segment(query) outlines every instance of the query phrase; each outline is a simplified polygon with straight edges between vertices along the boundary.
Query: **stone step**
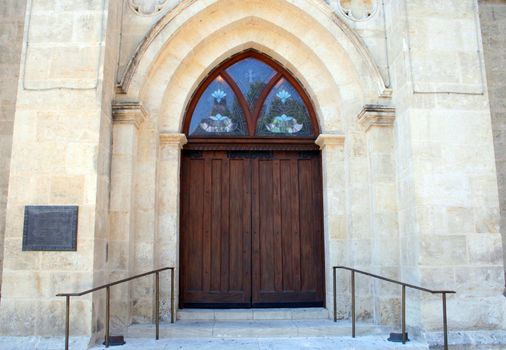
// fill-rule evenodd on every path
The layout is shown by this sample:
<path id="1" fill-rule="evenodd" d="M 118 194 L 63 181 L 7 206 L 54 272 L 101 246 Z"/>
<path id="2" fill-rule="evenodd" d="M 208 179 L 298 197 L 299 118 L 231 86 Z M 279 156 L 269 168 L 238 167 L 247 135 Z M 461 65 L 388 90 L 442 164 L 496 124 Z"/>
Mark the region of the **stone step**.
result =
<path id="1" fill-rule="evenodd" d="M 337 322 L 335 323 L 330 320 L 245 320 L 223 321 L 181 320 L 174 324 L 164 323 L 160 325 L 160 338 L 197 338 L 201 337 L 210 338 L 238 338 L 249 337 L 254 338 L 277 337 L 325 337 L 329 336 L 348 337 L 351 335 L 351 323 L 347 322 Z M 125 336 L 129 338 L 153 338 L 155 333 L 155 324 L 130 325 Z M 357 336 L 368 335 L 381 335 L 386 339 L 392 329 L 370 324 L 362 323 L 358 323 L 356 330 Z"/>
<path id="2" fill-rule="evenodd" d="M 177 320 L 199 320 L 206 321 L 215 320 L 219 321 L 238 320 L 302 320 L 325 319 L 329 319 L 329 313 L 327 309 L 323 308 L 274 308 L 270 309 L 188 309 L 177 310 Z"/>
<path id="3" fill-rule="evenodd" d="M 412 341 L 405 344 L 388 342 L 384 336 L 368 336 L 353 338 L 349 337 L 326 337 L 282 338 L 278 337 L 274 338 L 208 338 L 184 339 L 180 338 L 168 339 L 161 339 L 157 341 L 153 339 L 137 339 L 127 338 L 125 345 L 121 346 L 121 350 L 172 350 L 176 349 L 181 350 L 238 350 L 308 350 L 312 349 L 325 350 L 334 350 L 338 349 L 349 350 L 429 350 L 427 344 L 422 342 Z M 97 345 L 91 350 L 103 350 L 105 346 Z"/>

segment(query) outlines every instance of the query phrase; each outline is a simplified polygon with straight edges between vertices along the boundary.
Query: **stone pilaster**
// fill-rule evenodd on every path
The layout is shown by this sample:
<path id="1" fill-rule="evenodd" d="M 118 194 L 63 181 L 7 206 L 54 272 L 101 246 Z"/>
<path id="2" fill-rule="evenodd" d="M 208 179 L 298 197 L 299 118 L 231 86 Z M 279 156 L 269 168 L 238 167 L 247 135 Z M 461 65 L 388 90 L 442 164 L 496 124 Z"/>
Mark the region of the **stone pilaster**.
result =
<path id="1" fill-rule="evenodd" d="M 346 265 L 347 226 L 345 198 L 345 168 L 344 164 L 345 160 L 344 150 L 345 136 L 341 134 L 320 134 L 316 141 L 322 152 L 323 190 L 324 212 L 324 231 L 326 292 L 327 308 L 333 311 L 333 285 L 332 266 L 339 265 Z M 347 313 L 347 309 L 344 297 L 338 297 L 338 313 L 342 316 Z M 340 280 L 339 285 L 342 286 L 346 285 L 345 280 Z M 339 278 L 347 278 L 347 276 L 339 275 Z M 343 301 L 344 305 L 340 305 Z"/>
<path id="2" fill-rule="evenodd" d="M 27 4 L 20 72 L 13 129 L 6 222 L 0 314 L 0 335 L 36 337 L 42 341 L 47 337 L 63 336 L 65 300 L 54 296 L 58 293 L 81 291 L 104 282 L 107 232 L 111 119 L 110 101 L 115 80 L 117 37 L 113 31 L 119 26 L 117 12 L 121 4 L 117 2 L 66 2 L 58 0 L 32 1 Z M 22 251 L 23 213 L 25 205 L 79 205 L 77 250 L 72 252 L 42 251 Z M 87 345 L 103 328 L 103 297 L 96 294 L 73 299 L 71 303 L 70 320 L 72 337 L 83 337 Z M 12 6 L 5 4 L 6 14 L 13 13 Z"/>
<path id="3" fill-rule="evenodd" d="M 370 174 L 370 221 L 372 248 L 372 264 L 371 269 L 376 273 L 393 278 L 399 278 L 400 247 L 397 216 L 398 212 L 395 170 L 393 129 L 395 118 L 395 109 L 390 107 L 371 105 L 366 105 L 358 116 L 358 121 L 366 133 L 367 146 Z M 375 321 L 383 323 L 395 323 L 400 314 L 397 290 L 392 294 L 391 286 L 375 283 L 374 285 L 376 300 L 376 315 L 380 318 Z"/>
<path id="4" fill-rule="evenodd" d="M 110 230 L 108 245 L 108 268 L 111 281 L 121 279 L 133 274 L 134 268 L 134 204 L 135 170 L 137 151 L 138 128 L 146 117 L 146 112 L 141 104 L 134 102 L 123 102 L 113 104 L 112 108 L 113 124 L 113 140 L 111 174 Z M 113 294 L 113 329 L 124 329 L 130 322 L 131 293 L 129 288 L 121 288 Z"/>
<path id="5" fill-rule="evenodd" d="M 158 258 L 158 267 L 179 266 L 179 221 L 180 167 L 181 149 L 187 142 L 186 135 L 178 133 L 162 133 L 159 140 L 160 142 L 158 168 L 158 196 L 157 200 L 158 218 L 158 235 L 156 241 L 156 249 L 155 254 Z M 161 299 L 162 319 L 166 320 L 170 319 L 170 286 L 168 277 L 161 280 Z M 176 269 L 176 277 L 180 270 Z M 178 278 L 176 278 L 176 286 L 177 284 Z M 176 297 L 178 288 L 176 287 Z"/>

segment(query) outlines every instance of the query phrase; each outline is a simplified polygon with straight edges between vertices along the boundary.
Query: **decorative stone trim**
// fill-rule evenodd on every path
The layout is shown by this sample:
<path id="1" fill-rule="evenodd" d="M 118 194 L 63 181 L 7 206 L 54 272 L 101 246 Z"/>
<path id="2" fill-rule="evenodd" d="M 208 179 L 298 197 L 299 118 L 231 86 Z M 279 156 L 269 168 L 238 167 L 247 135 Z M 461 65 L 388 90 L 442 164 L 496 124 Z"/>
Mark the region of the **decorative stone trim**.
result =
<path id="1" fill-rule="evenodd" d="M 114 124 L 132 124 L 138 129 L 143 121 L 147 118 L 148 115 L 142 104 L 139 102 L 113 102 L 112 109 L 112 116 Z"/>
<path id="2" fill-rule="evenodd" d="M 395 108 L 378 105 L 365 105 L 361 112 L 357 117 L 359 124 L 361 124 L 365 131 L 367 131 L 373 126 L 387 127 L 391 127 L 394 125 L 395 117 Z"/>
<path id="3" fill-rule="evenodd" d="M 135 13 L 142 16 L 151 16 L 161 12 L 168 2 L 168 0 L 128 0 L 129 8 Z"/>
<path id="4" fill-rule="evenodd" d="M 115 87 L 118 94 L 127 94 L 135 74 L 141 65 L 141 63 L 151 45 L 158 47 L 156 40 L 160 35 L 168 26 L 172 22 L 178 17 L 182 17 L 182 21 L 187 21 L 186 17 L 186 12 L 190 13 L 193 18 L 197 10 L 190 9 L 200 3 L 204 0 L 187 0 L 181 2 L 165 14 L 151 29 L 146 35 L 138 46 L 128 63 L 120 80 Z M 391 99 L 393 90 L 385 83 L 379 68 L 369 50 L 363 42 L 357 32 L 353 29 L 324 2 L 320 0 L 304 0 L 309 4 L 313 6 L 331 21 L 335 23 L 338 29 L 343 32 L 346 37 L 356 49 L 360 56 L 364 59 L 372 77 L 376 85 L 379 98 Z M 207 4 L 216 2 L 218 0 L 208 0 Z M 140 76 L 144 76 L 142 72 Z"/>
<path id="5" fill-rule="evenodd" d="M 315 143 L 319 146 L 322 151 L 325 147 L 330 146 L 335 146 L 344 147 L 345 137 L 343 134 L 320 134 L 316 140 Z"/>
<path id="6" fill-rule="evenodd" d="M 342 0 L 338 0 L 337 3 L 339 9 L 342 14 L 348 18 L 353 21 L 358 22 L 366 21 L 372 18 L 378 11 L 379 6 L 377 0 L 360 1 L 356 0 L 348 0 L 346 1 Z M 356 10 L 363 13 L 361 15 L 357 15 Z"/>
<path id="7" fill-rule="evenodd" d="M 180 150 L 188 141 L 185 134 L 181 133 L 160 133 L 159 137 L 160 139 L 160 145 L 173 145 L 178 146 Z"/>

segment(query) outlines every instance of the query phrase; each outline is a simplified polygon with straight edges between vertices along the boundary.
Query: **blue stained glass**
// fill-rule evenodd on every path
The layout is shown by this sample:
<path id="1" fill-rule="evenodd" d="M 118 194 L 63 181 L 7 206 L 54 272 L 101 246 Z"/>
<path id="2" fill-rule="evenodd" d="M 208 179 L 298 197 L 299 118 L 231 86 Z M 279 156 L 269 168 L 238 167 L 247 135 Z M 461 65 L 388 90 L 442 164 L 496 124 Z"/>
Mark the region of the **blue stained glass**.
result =
<path id="1" fill-rule="evenodd" d="M 260 114 L 257 124 L 256 136 L 275 136 L 279 137 L 294 136 L 313 136 L 312 124 L 310 116 L 304 101 L 296 90 L 287 80 L 283 78 L 274 86 L 267 97 Z"/>
<path id="2" fill-rule="evenodd" d="M 243 112 L 238 100 L 234 93 L 230 87 L 221 76 L 218 76 L 206 89 L 200 98 L 193 113 L 190 125 L 189 132 L 189 136 L 243 136 L 247 135 L 247 126 Z"/>
<path id="3" fill-rule="evenodd" d="M 253 110 L 260 95 L 269 81 L 273 78 L 276 73 L 270 66 L 254 58 L 248 58 L 238 62 L 225 70 L 233 79 L 238 86 L 247 102 L 251 112 Z"/>

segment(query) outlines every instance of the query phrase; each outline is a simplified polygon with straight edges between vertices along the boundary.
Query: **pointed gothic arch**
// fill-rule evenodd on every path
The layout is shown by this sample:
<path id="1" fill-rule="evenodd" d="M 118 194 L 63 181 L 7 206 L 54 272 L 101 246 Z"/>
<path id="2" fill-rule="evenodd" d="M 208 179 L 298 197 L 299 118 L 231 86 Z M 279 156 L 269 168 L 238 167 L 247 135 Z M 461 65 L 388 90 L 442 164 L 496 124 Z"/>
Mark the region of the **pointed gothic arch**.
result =
<path id="1" fill-rule="evenodd" d="M 183 124 L 183 131 L 191 141 L 196 138 L 228 138 L 233 137 L 241 139 L 250 138 L 267 141 L 274 139 L 287 139 L 294 138 L 305 139 L 314 141 L 321 131 L 312 102 L 302 85 L 287 69 L 267 55 L 253 49 L 248 49 L 235 55 L 216 66 L 200 84 L 193 95 L 187 108 Z"/>

